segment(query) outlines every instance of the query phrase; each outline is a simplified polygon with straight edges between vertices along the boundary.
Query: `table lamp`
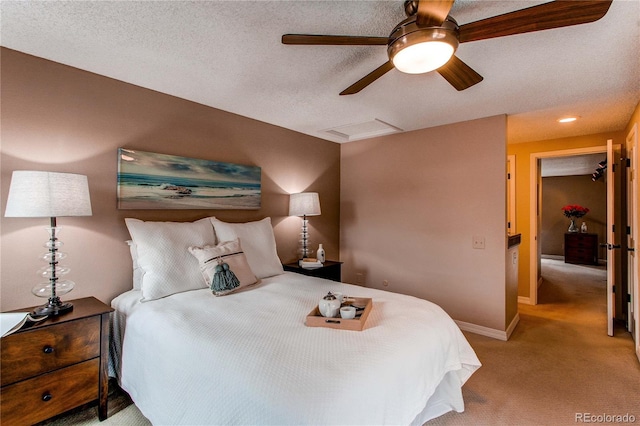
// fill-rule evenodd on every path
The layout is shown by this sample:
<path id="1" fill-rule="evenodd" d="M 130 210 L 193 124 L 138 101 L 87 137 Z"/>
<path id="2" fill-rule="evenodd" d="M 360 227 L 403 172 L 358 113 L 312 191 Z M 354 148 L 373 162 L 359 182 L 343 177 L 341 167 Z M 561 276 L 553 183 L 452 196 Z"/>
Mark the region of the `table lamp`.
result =
<path id="1" fill-rule="evenodd" d="M 299 251 L 300 259 L 308 258 L 314 252 L 309 247 L 308 221 L 307 216 L 316 216 L 321 214 L 321 210 L 318 193 L 314 192 L 303 192 L 303 193 L 290 194 L 289 215 L 292 216 L 303 216 L 302 224 L 301 239 L 299 240 L 300 246 Z"/>
<path id="2" fill-rule="evenodd" d="M 70 302 L 62 302 L 59 296 L 69 292 L 76 286 L 73 281 L 59 279 L 71 270 L 58 262 L 67 257 L 66 253 L 60 252 L 59 248 L 64 244 L 57 238 L 60 230 L 56 223 L 56 218 L 62 216 L 92 216 L 87 177 L 83 175 L 64 173 L 37 171 L 13 171 L 5 213 L 5 217 L 50 217 L 50 226 L 46 228 L 49 234 L 49 239 L 44 246 L 49 249 L 41 257 L 48 265 L 37 271 L 39 275 L 50 280 L 38 284 L 31 290 L 37 297 L 48 297 L 48 303 L 35 309 L 33 313 L 37 315 L 58 315 L 74 308 Z"/>

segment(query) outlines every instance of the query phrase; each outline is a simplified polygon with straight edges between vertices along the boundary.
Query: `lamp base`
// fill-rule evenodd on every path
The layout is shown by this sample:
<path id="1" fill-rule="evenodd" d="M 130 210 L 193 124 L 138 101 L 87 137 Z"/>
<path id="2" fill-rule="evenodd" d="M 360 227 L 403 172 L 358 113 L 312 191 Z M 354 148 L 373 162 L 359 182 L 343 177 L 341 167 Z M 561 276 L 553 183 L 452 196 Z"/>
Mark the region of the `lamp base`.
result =
<path id="1" fill-rule="evenodd" d="M 37 307 L 33 310 L 32 314 L 36 316 L 57 316 L 64 313 L 71 311 L 73 308 L 73 304 L 69 302 L 62 302 L 59 298 L 50 298 L 47 304 Z"/>

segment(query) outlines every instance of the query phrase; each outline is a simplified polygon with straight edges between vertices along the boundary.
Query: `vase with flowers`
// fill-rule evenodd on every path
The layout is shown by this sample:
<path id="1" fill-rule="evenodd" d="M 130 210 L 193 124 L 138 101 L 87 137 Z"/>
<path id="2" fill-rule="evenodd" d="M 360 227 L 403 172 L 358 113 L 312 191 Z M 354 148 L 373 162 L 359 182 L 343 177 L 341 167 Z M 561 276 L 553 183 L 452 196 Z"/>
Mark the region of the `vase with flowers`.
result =
<path id="1" fill-rule="evenodd" d="M 575 219 L 580 218 L 584 216 L 589 212 L 588 208 L 577 205 L 567 205 L 561 208 L 565 216 L 569 218 L 571 222 L 567 232 L 578 232 L 578 228 L 575 224 Z"/>

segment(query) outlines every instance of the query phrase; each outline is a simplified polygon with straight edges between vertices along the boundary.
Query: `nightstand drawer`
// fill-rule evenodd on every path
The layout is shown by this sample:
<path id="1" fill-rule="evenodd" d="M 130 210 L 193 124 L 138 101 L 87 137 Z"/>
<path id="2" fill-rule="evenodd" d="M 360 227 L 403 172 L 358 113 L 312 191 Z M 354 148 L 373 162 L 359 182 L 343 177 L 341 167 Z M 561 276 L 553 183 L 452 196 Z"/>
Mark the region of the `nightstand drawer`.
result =
<path id="1" fill-rule="evenodd" d="M 59 368 L 67 366 L 100 356 L 100 342 L 101 320 L 99 316 L 94 316 L 86 318 L 43 327 L 34 330 L 17 333 L 2 338 L 0 364 L 2 372 L 1 382 L 3 386 Z"/>
<path id="2" fill-rule="evenodd" d="M 45 374 L 11 385 L 2 388 L 0 396 L 0 411 L 2 415 L 2 423 L 8 425 L 30 425 L 94 400 L 98 399 L 98 387 L 100 362 L 99 357 L 91 360 Z M 3 369 L 3 374 L 7 371 Z"/>

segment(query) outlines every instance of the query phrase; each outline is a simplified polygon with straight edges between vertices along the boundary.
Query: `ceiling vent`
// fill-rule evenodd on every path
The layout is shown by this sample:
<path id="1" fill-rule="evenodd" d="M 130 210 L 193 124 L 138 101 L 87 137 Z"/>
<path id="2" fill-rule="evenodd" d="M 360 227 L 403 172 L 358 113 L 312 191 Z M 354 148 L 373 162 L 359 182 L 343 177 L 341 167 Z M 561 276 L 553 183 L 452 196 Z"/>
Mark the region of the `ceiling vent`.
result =
<path id="1" fill-rule="evenodd" d="M 402 132 L 403 130 L 377 119 L 368 122 L 346 125 L 324 130 L 324 132 L 339 138 L 341 141 L 346 142 L 387 135 L 394 133 Z"/>

